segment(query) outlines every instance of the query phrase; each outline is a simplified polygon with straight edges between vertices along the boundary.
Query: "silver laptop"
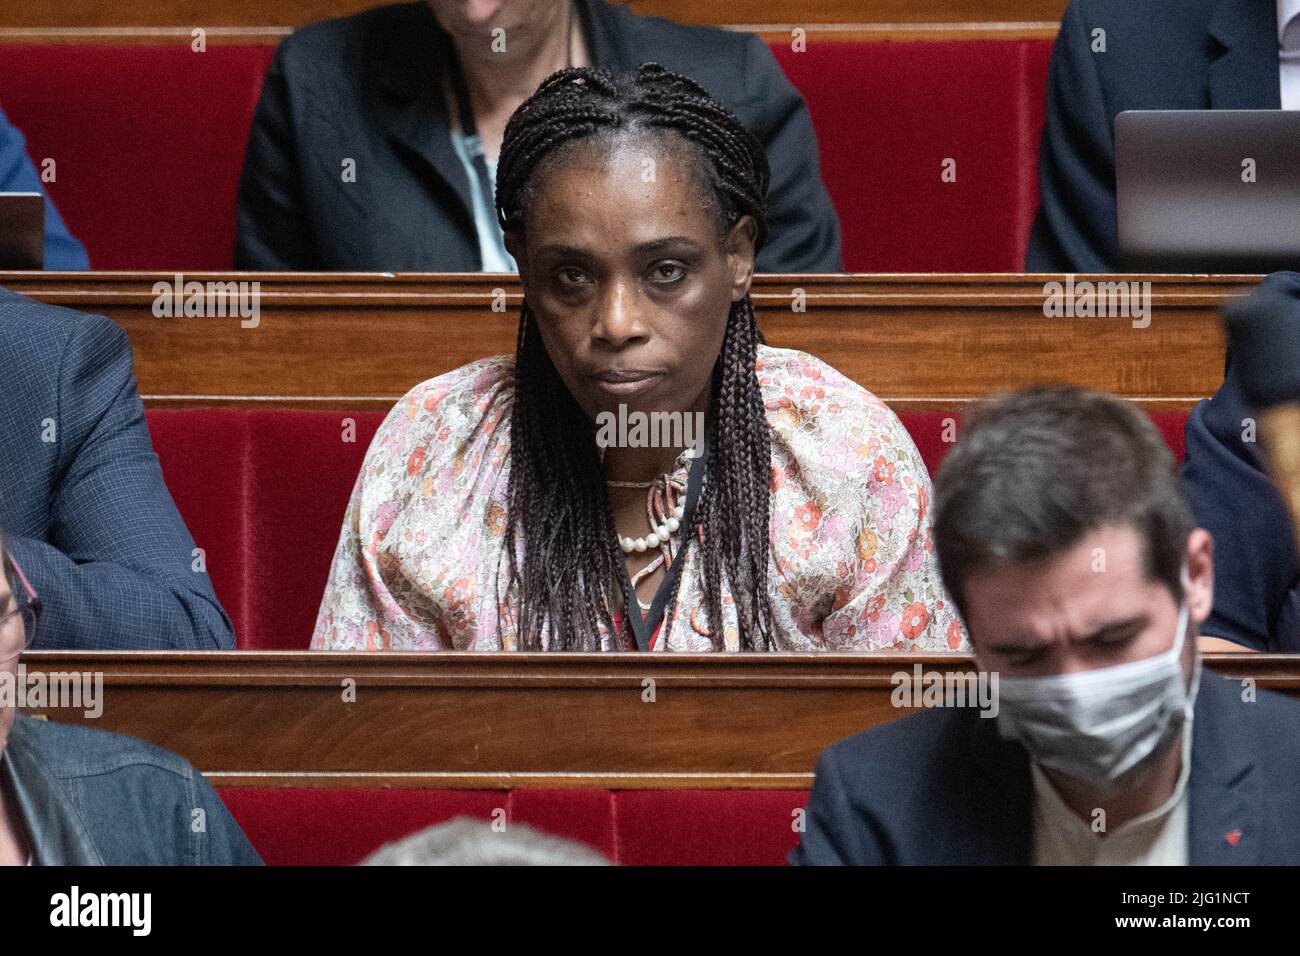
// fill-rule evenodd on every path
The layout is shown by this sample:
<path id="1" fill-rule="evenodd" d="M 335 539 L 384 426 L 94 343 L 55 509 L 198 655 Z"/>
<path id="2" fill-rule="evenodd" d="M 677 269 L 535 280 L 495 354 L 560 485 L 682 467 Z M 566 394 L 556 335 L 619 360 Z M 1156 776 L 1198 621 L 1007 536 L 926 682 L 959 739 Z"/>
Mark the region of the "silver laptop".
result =
<path id="1" fill-rule="evenodd" d="M 44 268 L 44 196 L 39 193 L 0 193 L 0 270 L 40 270 Z"/>
<path id="2" fill-rule="evenodd" d="M 1300 111 L 1264 110 L 1197 110 L 1189 111 L 1127 111 L 1117 115 L 1115 129 L 1119 264 L 1124 271 L 1155 272 L 1265 273 L 1285 269 L 1300 269 Z"/>

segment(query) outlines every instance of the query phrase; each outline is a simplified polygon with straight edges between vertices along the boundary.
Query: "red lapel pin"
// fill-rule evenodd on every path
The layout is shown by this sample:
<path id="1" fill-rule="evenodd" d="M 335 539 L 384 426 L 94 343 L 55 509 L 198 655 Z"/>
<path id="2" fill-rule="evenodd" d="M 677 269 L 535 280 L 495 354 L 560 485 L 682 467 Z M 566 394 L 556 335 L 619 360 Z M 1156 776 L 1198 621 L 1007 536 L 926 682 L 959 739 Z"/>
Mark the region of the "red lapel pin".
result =
<path id="1" fill-rule="evenodd" d="M 1239 829 L 1235 829 L 1225 834 L 1225 839 L 1234 847 L 1238 845 L 1242 836 L 1242 831 Z"/>

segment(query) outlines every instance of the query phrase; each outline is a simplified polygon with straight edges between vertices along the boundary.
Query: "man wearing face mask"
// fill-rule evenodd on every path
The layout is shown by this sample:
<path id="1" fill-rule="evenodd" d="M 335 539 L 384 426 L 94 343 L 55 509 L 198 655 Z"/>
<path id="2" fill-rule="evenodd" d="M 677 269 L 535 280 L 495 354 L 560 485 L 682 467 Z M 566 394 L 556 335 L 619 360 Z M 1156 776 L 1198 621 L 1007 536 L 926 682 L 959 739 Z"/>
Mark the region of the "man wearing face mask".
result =
<path id="1" fill-rule="evenodd" d="M 980 676 L 994 696 L 991 707 L 932 709 L 842 741 L 822 754 L 807 812 L 805 832 L 790 861 L 801 864 L 1069 864 L 1076 865 L 1297 864 L 1300 853 L 1300 703 L 1201 671 L 1197 629 L 1210 613 L 1213 593 L 1213 540 L 1196 525 L 1177 487 L 1172 455 L 1148 417 L 1135 406 L 1104 394 L 1071 388 L 1039 388 L 994 401 L 975 415 L 935 479 L 935 540 L 944 582 L 967 625 Z"/>

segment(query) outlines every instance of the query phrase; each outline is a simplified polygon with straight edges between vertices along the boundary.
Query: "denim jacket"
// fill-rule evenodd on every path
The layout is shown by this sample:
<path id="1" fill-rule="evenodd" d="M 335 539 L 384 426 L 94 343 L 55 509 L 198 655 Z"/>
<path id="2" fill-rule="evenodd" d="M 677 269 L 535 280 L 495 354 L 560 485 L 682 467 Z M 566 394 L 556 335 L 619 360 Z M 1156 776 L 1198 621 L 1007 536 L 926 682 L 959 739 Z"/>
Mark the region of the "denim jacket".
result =
<path id="1" fill-rule="evenodd" d="M 260 865 L 262 861 L 208 782 L 180 756 L 136 739 L 101 731 L 43 721 L 18 713 L 0 762 L 0 786 L 4 786 L 6 802 L 15 808 L 35 865 Z"/>

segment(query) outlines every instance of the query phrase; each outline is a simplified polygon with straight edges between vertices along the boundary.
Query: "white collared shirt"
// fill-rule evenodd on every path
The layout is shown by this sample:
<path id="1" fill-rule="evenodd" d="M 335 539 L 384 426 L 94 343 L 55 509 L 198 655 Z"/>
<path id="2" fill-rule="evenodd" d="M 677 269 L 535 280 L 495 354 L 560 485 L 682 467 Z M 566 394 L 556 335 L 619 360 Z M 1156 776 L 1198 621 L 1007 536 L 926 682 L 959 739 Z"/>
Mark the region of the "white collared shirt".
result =
<path id="1" fill-rule="evenodd" d="M 1281 105 L 1283 109 L 1300 109 L 1300 0 L 1277 0 L 1277 17 L 1279 45 L 1280 79 Z"/>
<path id="2" fill-rule="evenodd" d="M 1183 729 L 1181 770 L 1173 792 L 1160 806 L 1125 823 L 1105 834 L 1094 833 L 1091 822 L 1082 820 L 1065 803 L 1046 775 L 1035 762 L 1031 762 L 1034 789 L 1033 840 L 1035 865 L 1151 865 L 1184 866 L 1188 864 L 1189 846 L 1189 826 L 1187 788 L 1191 764 L 1192 725 L 1188 722 Z"/>

